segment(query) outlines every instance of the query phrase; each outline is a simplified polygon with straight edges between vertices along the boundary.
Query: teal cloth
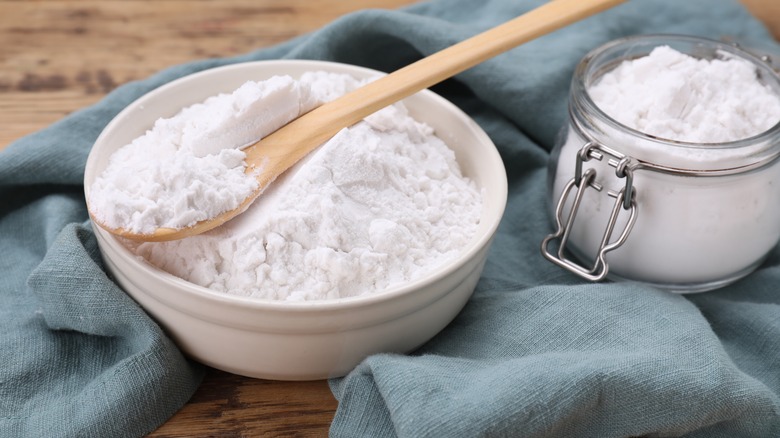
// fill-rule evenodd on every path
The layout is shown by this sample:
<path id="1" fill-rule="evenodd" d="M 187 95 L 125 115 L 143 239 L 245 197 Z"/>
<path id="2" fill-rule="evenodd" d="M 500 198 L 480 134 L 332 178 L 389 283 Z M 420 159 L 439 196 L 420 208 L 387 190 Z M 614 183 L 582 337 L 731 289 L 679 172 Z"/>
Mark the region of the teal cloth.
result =
<path id="1" fill-rule="evenodd" d="M 735 0 L 636 0 L 504 54 L 434 88 L 465 110 L 487 131 L 500 150 L 509 176 L 509 198 L 506 213 L 474 296 L 452 324 L 414 354 L 371 356 L 344 378 L 330 381 L 339 406 L 330 431 L 333 437 L 616 436 L 780 437 L 780 251 L 775 251 L 757 272 L 726 289 L 694 296 L 677 296 L 630 283 L 586 284 L 541 259 L 538 246 L 550 226 L 546 214 L 546 162 L 558 131 L 565 122 L 568 86 L 575 64 L 588 50 L 619 36 L 646 33 L 679 33 L 734 38 L 777 49 L 767 31 Z M 104 272 L 84 206 L 81 183 L 86 155 L 99 132 L 121 108 L 147 91 L 180 76 L 219 65 L 251 60 L 286 58 L 330 59 L 390 71 L 541 4 L 540 0 L 436 0 L 399 11 L 366 11 L 347 16 L 316 32 L 281 45 L 234 58 L 206 60 L 170 68 L 146 80 L 123 85 L 101 101 L 9 146 L 0 156 L 0 436 L 140 436 L 153 430 L 183 405 L 201 380 L 202 367 L 185 359 L 163 332 Z"/>

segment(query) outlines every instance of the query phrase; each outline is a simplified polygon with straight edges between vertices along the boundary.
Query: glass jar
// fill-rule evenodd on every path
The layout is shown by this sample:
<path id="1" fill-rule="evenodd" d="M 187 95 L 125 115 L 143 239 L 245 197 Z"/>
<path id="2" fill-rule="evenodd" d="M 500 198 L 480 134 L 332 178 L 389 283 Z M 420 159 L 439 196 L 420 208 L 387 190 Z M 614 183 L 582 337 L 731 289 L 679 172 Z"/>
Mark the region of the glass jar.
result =
<path id="1" fill-rule="evenodd" d="M 556 230 L 542 241 L 542 252 L 547 259 L 589 280 L 598 281 L 605 278 L 634 280 L 675 292 L 699 292 L 724 286 L 748 274 L 759 265 L 780 239 L 780 122 L 761 134 L 738 141 L 704 144 L 668 140 L 645 134 L 621 124 L 599 109 L 588 94 L 589 87 L 623 61 L 646 56 L 657 46 L 665 45 L 699 59 L 721 59 L 740 58 L 752 63 L 761 82 L 780 95 L 780 78 L 765 61 L 733 45 L 696 37 L 669 35 L 652 35 L 625 38 L 611 42 L 589 53 L 578 65 L 571 85 L 568 124 L 552 154 L 550 165 L 550 202 Z"/>

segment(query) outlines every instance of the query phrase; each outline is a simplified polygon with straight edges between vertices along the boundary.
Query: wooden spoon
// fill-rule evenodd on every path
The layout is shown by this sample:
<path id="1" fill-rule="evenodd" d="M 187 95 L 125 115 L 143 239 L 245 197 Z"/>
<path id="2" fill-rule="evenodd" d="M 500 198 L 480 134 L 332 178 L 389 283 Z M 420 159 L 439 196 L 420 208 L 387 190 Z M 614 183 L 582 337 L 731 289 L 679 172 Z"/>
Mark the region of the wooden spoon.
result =
<path id="1" fill-rule="evenodd" d="M 247 173 L 255 173 L 260 188 L 246 199 L 235 209 L 185 228 L 160 228 L 149 234 L 133 233 L 123 229 L 113 229 L 97 222 L 101 227 L 114 234 L 137 241 L 163 241 L 179 239 L 203 233 L 220 225 L 245 211 L 270 183 L 306 155 L 331 138 L 343 128 L 353 125 L 367 116 L 414 93 L 427 88 L 512 48 L 621 3 L 626 0 L 553 0 L 529 12 L 498 26 L 431 55 L 368 84 L 344 96 L 323 105 L 298 118 L 252 145 L 244 149 L 246 155 Z"/>

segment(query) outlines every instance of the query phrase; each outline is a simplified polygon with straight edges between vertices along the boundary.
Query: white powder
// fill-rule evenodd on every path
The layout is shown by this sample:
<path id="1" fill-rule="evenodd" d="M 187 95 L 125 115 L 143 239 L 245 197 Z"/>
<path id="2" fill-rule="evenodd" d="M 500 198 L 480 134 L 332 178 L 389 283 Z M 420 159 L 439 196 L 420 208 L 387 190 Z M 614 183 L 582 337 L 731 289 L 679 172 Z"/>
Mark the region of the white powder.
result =
<path id="1" fill-rule="evenodd" d="M 245 213 L 224 225 L 205 234 L 171 242 L 134 244 L 127 241 L 127 246 L 151 263 L 172 274 L 204 287 L 233 294 L 280 300 L 319 300 L 368 294 L 419 278 L 459 254 L 476 232 L 481 213 L 481 194 L 475 184 L 462 176 L 453 152 L 434 134 L 431 128 L 412 119 L 402 104 L 396 104 L 380 111 L 339 134 L 308 156 L 274 183 Z M 277 111 L 291 114 L 300 103 L 329 100 L 360 84 L 349 76 L 317 73 L 308 75 L 302 83 L 285 81 L 285 94 L 292 102 L 278 108 L 275 97 L 269 115 L 248 130 L 248 139 L 276 128 Z M 180 137 L 177 129 L 190 123 L 188 108 L 182 112 L 182 121 L 159 136 L 169 144 Z M 202 168 L 181 167 L 183 180 L 201 179 Z M 171 169 L 166 164 L 159 167 L 153 181 L 164 180 Z M 178 148 L 187 160 L 196 158 L 191 148 Z M 252 85 L 267 90 L 280 79 Z M 203 135 L 193 135 L 193 143 L 202 143 Z M 209 157 L 220 157 L 224 151 L 211 151 Z M 261 96 L 257 105 L 263 106 L 267 98 Z M 239 166 L 234 160 L 224 167 Z M 245 130 L 234 126 L 225 130 Z"/>
<path id="2" fill-rule="evenodd" d="M 606 74 L 587 91 L 599 108 L 622 124 L 644 133 L 662 138 L 695 143 L 722 143 L 747 138 L 767 130 L 780 120 L 780 97 L 756 80 L 756 68 L 745 60 L 734 58 L 708 60 L 695 58 L 679 52 L 667 46 L 661 46 L 654 49 L 648 56 L 625 62 Z"/>
<path id="3" fill-rule="evenodd" d="M 780 239 L 780 161 L 776 160 L 763 168 L 733 175 L 714 177 L 677 176 L 643 169 L 635 171 L 633 183 L 637 204 L 637 220 L 625 244 L 607 255 L 610 273 L 620 277 L 652 283 L 674 291 L 705 290 L 746 275 Z M 722 143 L 752 137 L 770 129 L 780 121 L 780 97 L 774 89 L 758 80 L 756 67 L 743 59 L 699 60 L 660 46 L 646 57 L 624 62 L 604 75 L 588 92 L 597 105 L 609 116 L 638 131 L 671 140 L 710 143 Z M 571 127 L 560 152 L 554 182 L 553 201 L 557 202 L 565 185 L 574 175 L 577 152 L 591 139 L 632 157 L 680 169 L 728 169 L 752 163 L 778 148 L 777 137 L 734 145 L 685 145 L 652 140 L 622 131 L 593 116 L 593 127 L 587 127 L 588 140 Z M 583 166 L 597 170 L 596 182 L 603 187 L 602 191 L 586 190 L 570 234 L 569 247 L 591 262 L 600 244 L 614 201 L 606 192 L 621 190 L 627 182 L 615 177 L 615 168 L 594 158 Z M 623 230 L 628 214 L 623 210 L 615 234 Z"/>
<path id="4" fill-rule="evenodd" d="M 298 82 L 289 77 L 275 77 L 262 82 L 248 82 L 232 93 L 213 96 L 202 103 L 189 106 L 171 118 L 159 119 L 149 131 L 113 154 L 106 169 L 95 181 L 90 190 L 89 207 L 99 222 L 112 228 L 121 228 L 138 233 L 149 233 L 160 227 L 182 228 L 235 208 L 258 188 L 255 179 L 245 173 L 244 153 L 239 149 L 251 144 L 317 105 L 333 98 L 333 93 L 347 86 L 347 79 L 321 72 L 305 74 Z M 325 80 L 332 86 L 326 87 L 317 85 Z"/>

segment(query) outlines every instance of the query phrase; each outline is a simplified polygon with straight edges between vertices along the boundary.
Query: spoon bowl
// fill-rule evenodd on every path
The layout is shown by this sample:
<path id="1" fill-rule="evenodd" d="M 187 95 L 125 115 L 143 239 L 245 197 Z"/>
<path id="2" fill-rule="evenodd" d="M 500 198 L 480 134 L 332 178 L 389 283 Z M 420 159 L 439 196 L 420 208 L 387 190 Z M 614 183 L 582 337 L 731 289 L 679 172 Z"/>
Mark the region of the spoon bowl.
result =
<path id="1" fill-rule="evenodd" d="M 346 374 L 365 357 L 380 352 L 408 352 L 427 341 L 452 321 L 471 295 L 478 280 L 505 208 L 507 195 L 506 171 L 498 151 L 488 136 L 471 118 L 445 99 L 427 90 L 402 100 L 411 116 L 431 127 L 453 152 L 463 175 L 473 181 L 484 193 L 477 232 L 457 256 L 420 278 L 374 293 L 342 298 L 313 301 L 282 301 L 234 295 L 205 288 L 179 278 L 147 262 L 129 248 L 132 244 L 93 224 L 93 229 L 106 267 L 117 284 L 142 306 L 188 356 L 207 365 L 236 374 L 267 379 L 294 380 L 322 379 Z M 108 163 L 111 155 L 119 148 L 145 131 L 159 114 L 172 115 L 182 107 L 202 100 L 210 95 L 235 89 L 247 80 L 263 80 L 278 75 L 289 75 L 296 79 L 306 71 L 323 71 L 348 74 L 360 79 L 375 77 L 379 72 L 361 67 L 322 61 L 282 60 L 249 62 L 216 68 L 184 77 L 152 91 L 127 107 L 110 122 L 98 138 L 87 160 L 84 182 L 87 190 Z"/>

